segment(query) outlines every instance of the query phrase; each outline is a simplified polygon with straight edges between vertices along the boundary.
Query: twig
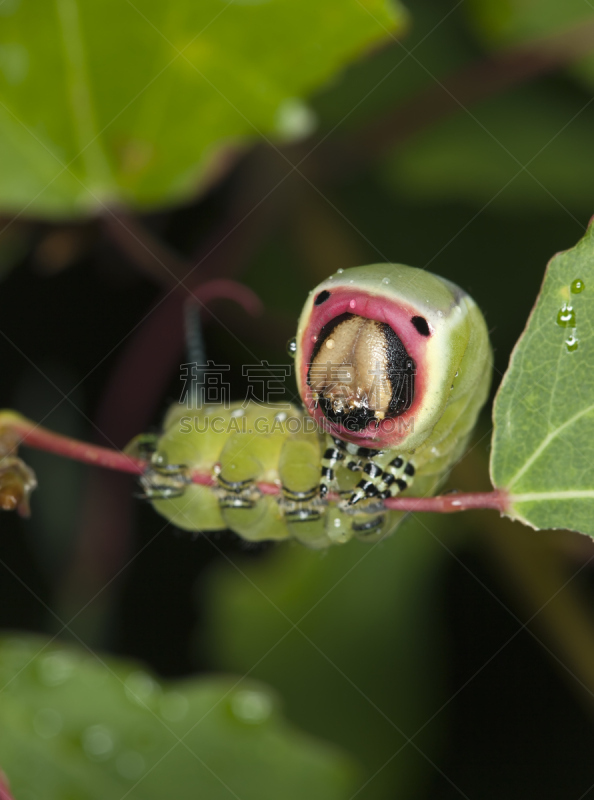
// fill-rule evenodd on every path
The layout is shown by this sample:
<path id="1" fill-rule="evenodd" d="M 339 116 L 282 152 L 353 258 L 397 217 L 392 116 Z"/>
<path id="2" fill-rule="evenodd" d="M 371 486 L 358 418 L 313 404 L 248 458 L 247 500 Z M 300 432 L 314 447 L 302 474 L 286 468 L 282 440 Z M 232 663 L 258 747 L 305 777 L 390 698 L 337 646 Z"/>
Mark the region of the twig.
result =
<path id="1" fill-rule="evenodd" d="M 79 441 L 50 431 L 13 412 L 0 412 L 0 437 L 5 431 L 18 435 L 17 439 L 12 438 L 13 446 L 23 445 L 43 450 L 79 461 L 108 469 L 139 475 L 143 474 L 149 466 L 147 462 L 107 448 Z M 418 498 L 414 497 L 392 498 L 384 501 L 385 507 L 390 510 L 413 512 L 451 513 L 472 509 L 495 509 L 503 513 L 508 509 L 509 497 L 505 491 L 494 490 L 490 492 L 450 494 L 434 497 Z M 208 472 L 196 471 L 190 474 L 192 482 L 200 485 L 211 486 L 217 485 L 215 478 Z M 277 484 L 261 482 L 257 484 L 260 491 L 268 495 L 280 493 L 280 488 Z M 330 494 L 328 498 L 332 501 L 338 500 L 338 495 Z"/>
<path id="2" fill-rule="evenodd" d="M 473 509 L 495 509 L 503 513 L 508 509 L 509 497 L 505 491 L 499 490 L 489 492 L 457 493 L 447 494 L 439 496 L 418 498 L 414 497 L 396 497 L 385 500 L 384 504 L 388 509 L 412 512 L 422 512 L 451 513 Z"/>
<path id="3" fill-rule="evenodd" d="M 51 431 L 11 411 L 2 411 L 0 415 L 0 438 L 7 432 L 18 434 L 15 440 L 11 436 L 11 446 L 24 446 L 48 452 L 78 461 L 112 470 L 140 475 L 146 468 L 146 463 L 140 459 L 132 457 L 124 453 L 77 440 Z"/>
<path id="4" fill-rule="evenodd" d="M 14 800 L 12 795 L 8 787 L 8 782 L 5 775 L 0 770 L 0 800 Z"/>

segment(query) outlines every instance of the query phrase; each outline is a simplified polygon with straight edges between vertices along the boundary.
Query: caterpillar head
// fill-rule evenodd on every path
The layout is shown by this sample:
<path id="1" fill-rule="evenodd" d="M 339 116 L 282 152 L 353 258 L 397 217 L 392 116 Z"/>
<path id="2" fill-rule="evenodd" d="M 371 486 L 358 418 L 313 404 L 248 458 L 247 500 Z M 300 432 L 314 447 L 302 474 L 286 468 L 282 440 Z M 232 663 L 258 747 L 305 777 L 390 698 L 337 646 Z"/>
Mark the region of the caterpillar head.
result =
<path id="1" fill-rule="evenodd" d="M 326 431 L 339 438 L 362 446 L 380 449 L 397 447 L 407 451 L 414 450 L 428 437 L 448 404 L 475 385 L 478 359 L 482 369 L 490 355 L 487 332 L 482 316 L 471 298 L 453 283 L 420 269 L 393 264 L 378 264 L 343 270 L 328 278 L 310 293 L 299 320 L 295 352 L 296 375 L 301 399 L 309 412 Z"/>

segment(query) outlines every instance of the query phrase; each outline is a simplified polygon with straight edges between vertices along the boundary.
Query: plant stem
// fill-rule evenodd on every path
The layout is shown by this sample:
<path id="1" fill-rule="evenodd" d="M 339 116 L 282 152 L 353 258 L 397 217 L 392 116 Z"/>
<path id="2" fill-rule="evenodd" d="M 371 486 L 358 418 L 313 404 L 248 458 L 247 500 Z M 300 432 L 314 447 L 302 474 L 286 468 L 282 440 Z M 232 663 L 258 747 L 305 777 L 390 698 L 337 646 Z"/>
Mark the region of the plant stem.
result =
<path id="1" fill-rule="evenodd" d="M 0 770 L 0 800 L 13 800 L 13 797 L 8 787 L 8 783 L 4 774 Z"/>
<path id="2" fill-rule="evenodd" d="M 6 433 L 18 435 L 16 440 L 12 437 L 11 446 L 24 446 L 49 452 L 74 460 L 108 469 L 140 475 L 146 468 L 146 463 L 142 460 L 108 448 L 83 442 L 51 431 L 42 427 L 14 412 L 3 410 L 0 414 L 0 438 Z"/>
<path id="3" fill-rule="evenodd" d="M 509 499 L 507 492 L 499 489 L 488 492 L 454 493 L 431 497 L 395 497 L 383 501 L 387 509 L 414 512 L 426 512 L 449 513 L 473 509 L 495 509 L 503 513 L 508 509 Z"/>
<path id="4" fill-rule="evenodd" d="M 14 451 L 20 445 L 42 450 L 78 461 L 112 470 L 139 475 L 143 474 L 148 466 L 146 461 L 108 448 L 79 441 L 75 439 L 52 432 L 11 411 L 0 412 L 0 443 L 3 437 L 10 442 L 10 450 Z M 466 493 L 454 493 L 433 497 L 397 497 L 386 500 L 384 504 L 387 509 L 408 512 L 452 513 L 471 509 L 494 509 L 503 513 L 508 509 L 509 498 L 506 492 L 501 490 L 494 490 L 490 492 Z M 193 483 L 208 486 L 214 486 L 216 481 L 210 473 L 195 471 L 191 476 Z M 281 490 L 278 485 L 271 483 L 259 483 L 258 487 L 263 494 L 277 494 Z M 331 494 L 329 500 L 337 500 L 338 496 Z"/>

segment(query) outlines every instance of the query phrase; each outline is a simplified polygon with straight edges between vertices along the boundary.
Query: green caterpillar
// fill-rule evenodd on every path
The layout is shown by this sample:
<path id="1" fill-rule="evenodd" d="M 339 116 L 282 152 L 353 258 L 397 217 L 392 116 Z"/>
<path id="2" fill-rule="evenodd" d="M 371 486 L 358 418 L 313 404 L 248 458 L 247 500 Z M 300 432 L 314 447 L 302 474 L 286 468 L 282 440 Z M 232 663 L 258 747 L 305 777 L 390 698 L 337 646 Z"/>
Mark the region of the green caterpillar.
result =
<path id="1" fill-rule="evenodd" d="M 453 283 L 419 269 L 393 264 L 380 264 L 338 271 L 310 293 L 299 320 L 297 335 L 291 344 L 302 407 L 261 406 L 257 404 L 206 407 L 190 411 L 184 405 L 174 405 L 166 416 L 162 435 L 151 443 L 151 466 L 140 481 L 157 511 L 180 528 L 195 531 L 230 529 L 249 541 L 295 539 L 315 549 L 344 543 L 354 537 L 374 542 L 394 529 L 404 514 L 385 510 L 383 500 L 405 491 L 410 496 L 433 495 L 465 448 L 491 383 L 492 357 L 485 320 L 473 300 Z M 196 471 L 212 476 L 212 486 L 190 483 L 188 475 Z M 146 446 L 146 438 L 135 441 L 136 452 Z"/>

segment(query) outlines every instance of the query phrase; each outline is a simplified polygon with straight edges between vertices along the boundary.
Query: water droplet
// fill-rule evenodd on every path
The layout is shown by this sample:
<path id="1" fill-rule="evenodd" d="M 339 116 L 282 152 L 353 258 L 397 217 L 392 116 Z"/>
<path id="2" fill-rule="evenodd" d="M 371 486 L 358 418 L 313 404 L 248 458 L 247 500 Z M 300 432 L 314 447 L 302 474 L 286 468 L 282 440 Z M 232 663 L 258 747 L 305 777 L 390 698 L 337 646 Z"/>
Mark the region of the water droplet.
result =
<path id="1" fill-rule="evenodd" d="M 557 317 L 557 324 L 562 327 L 570 327 L 574 328 L 576 325 L 576 316 L 573 307 L 564 303 L 562 307 L 559 311 Z"/>
<path id="2" fill-rule="evenodd" d="M 146 769 L 146 763 L 144 758 L 141 754 L 134 751 L 128 751 L 119 755 L 116 759 L 116 768 L 119 774 L 123 777 L 130 780 L 136 780 L 142 776 Z"/>
<path id="3" fill-rule="evenodd" d="M 64 651 L 56 651 L 42 658 L 39 663 L 39 669 L 41 681 L 48 686 L 56 686 L 61 684 L 68 680 L 72 675 L 75 669 L 76 663 L 74 656 Z"/>
<path id="4" fill-rule="evenodd" d="M 89 757 L 98 760 L 104 760 L 110 757 L 114 748 L 114 742 L 113 737 L 109 729 L 102 725 L 95 725 L 88 728 L 83 732 L 82 739 L 82 744 L 83 748 Z"/>
<path id="5" fill-rule="evenodd" d="M 577 350 L 579 345 L 579 341 L 575 335 L 571 334 L 565 341 L 565 344 L 567 348 L 568 352 L 573 352 Z"/>
<path id="6" fill-rule="evenodd" d="M 271 716 L 273 709 L 273 702 L 271 697 L 263 692 L 251 690 L 242 690 L 235 693 L 232 697 L 230 702 L 231 710 L 235 717 L 243 722 L 251 724 L 260 724 L 264 722 Z"/>
<path id="7" fill-rule="evenodd" d="M 153 678 L 145 672 L 139 670 L 130 674 L 126 679 L 124 684 L 127 697 L 140 705 L 144 705 L 160 688 Z"/>
<path id="8" fill-rule="evenodd" d="M 281 102 L 277 109 L 275 117 L 275 124 L 277 132 L 282 136 L 292 141 L 303 138 L 311 134 L 317 126 L 317 116 L 314 111 L 301 100 L 297 98 L 288 98 Z"/>
<path id="9" fill-rule="evenodd" d="M 445 313 L 441 310 L 437 310 L 439 311 L 437 313 L 438 317 L 443 318 L 444 314 Z"/>
<path id="10" fill-rule="evenodd" d="M 329 276 L 328 280 L 330 281 L 334 280 L 334 276 Z"/>
<path id="11" fill-rule="evenodd" d="M 230 417 L 235 418 L 241 417 L 243 416 L 245 412 L 243 408 L 238 408 L 240 409 L 234 409 L 231 413 Z"/>
<path id="12" fill-rule="evenodd" d="M 178 721 L 184 718 L 188 712 L 189 708 L 189 704 L 187 698 L 181 693 L 172 691 L 164 694 L 160 701 L 160 710 L 161 716 L 170 721 Z"/>
<path id="13" fill-rule="evenodd" d="M 274 419 L 279 422 L 284 422 L 287 418 L 287 413 L 285 412 L 280 412 L 275 415 Z"/>
<path id="14" fill-rule="evenodd" d="M 337 271 L 337 274 L 341 274 L 345 271 L 344 270 L 343 268 L 339 268 Z"/>
<path id="15" fill-rule="evenodd" d="M 61 715 L 53 709 L 47 708 L 43 708 L 36 713 L 33 719 L 33 727 L 36 733 L 41 737 L 45 739 L 49 739 L 54 737 L 61 731 L 63 723 Z"/>
<path id="16" fill-rule="evenodd" d="M 352 309 L 354 309 L 356 306 L 356 302 L 355 300 L 351 300 L 349 303 L 349 307 Z"/>
<path id="17" fill-rule="evenodd" d="M 581 293 L 585 289 L 585 285 L 584 281 L 580 279 L 575 279 L 572 283 L 570 288 L 572 293 L 577 294 Z"/>
<path id="18" fill-rule="evenodd" d="M 288 341 L 287 346 L 287 351 L 290 356 L 294 356 L 297 350 L 297 342 L 296 337 L 294 337 Z"/>
<path id="19" fill-rule="evenodd" d="M 382 282 L 383 284 L 388 285 L 390 284 L 390 279 L 386 277 L 382 279 Z"/>

